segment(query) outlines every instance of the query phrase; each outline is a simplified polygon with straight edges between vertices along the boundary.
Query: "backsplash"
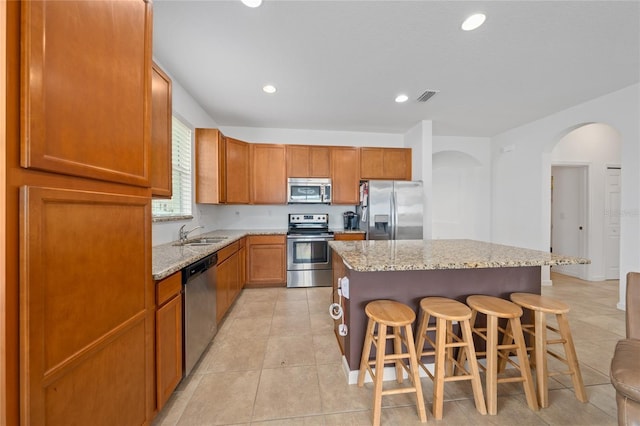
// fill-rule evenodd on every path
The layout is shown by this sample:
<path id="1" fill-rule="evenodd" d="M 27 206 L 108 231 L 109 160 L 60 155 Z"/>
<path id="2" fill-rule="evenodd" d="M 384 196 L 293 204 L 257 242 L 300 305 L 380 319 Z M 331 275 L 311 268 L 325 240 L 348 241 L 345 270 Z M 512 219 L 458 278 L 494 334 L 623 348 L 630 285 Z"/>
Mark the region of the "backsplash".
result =
<path id="1" fill-rule="evenodd" d="M 198 230 L 196 234 L 209 232 L 219 229 L 278 229 L 287 230 L 288 213 L 329 213 L 329 228 L 336 230 L 343 229 L 343 221 L 342 216 L 345 211 L 355 211 L 355 206 L 342 205 L 336 206 L 316 204 L 312 205 L 301 204 L 289 205 L 214 205 L 196 204 L 193 213 L 193 219 L 190 220 L 152 223 L 152 246 L 164 244 L 178 239 L 178 229 L 185 224 L 187 230 L 197 226 L 204 226 L 204 229 Z"/>

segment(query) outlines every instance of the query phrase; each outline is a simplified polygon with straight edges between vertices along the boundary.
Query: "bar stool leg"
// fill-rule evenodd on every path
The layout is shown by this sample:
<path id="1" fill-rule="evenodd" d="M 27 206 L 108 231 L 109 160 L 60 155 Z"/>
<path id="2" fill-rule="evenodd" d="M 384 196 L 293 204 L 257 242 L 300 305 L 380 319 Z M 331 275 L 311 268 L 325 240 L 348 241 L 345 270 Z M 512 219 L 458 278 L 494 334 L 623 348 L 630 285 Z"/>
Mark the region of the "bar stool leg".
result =
<path id="1" fill-rule="evenodd" d="M 571 332 L 569 326 L 568 318 L 563 314 L 558 314 L 556 316 L 561 336 L 564 340 L 564 348 L 571 373 L 574 390 L 577 399 L 582 402 L 588 402 L 588 397 L 585 390 L 576 354 Z"/>
<path id="2" fill-rule="evenodd" d="M 497 374 L 498 364 L 497 355 L 498 333 L 498 318 L 492 315 L 487 315 L 487 320 L 486 361 L 487 365 L 486 376 L 486 388 L 487 410 L 490 415 L 497 415 Z"/>
<path id="3" fill-rule="evenodd" d="M 376 347 L 375 377 L 374 380 L 374 400 L 373 421 L 373 425 L 380 425 L 383 380 L 384 370 L 384 353 L 386 344 L 387 326 L 379 323 L 378 336 L 378 343 Z"/>
<path id="4" fill-rule="evenodd" d="M 369 319 L 367 324 L 367 328 L 365 336 L 365 341 L 363 345 L 363 349 L 357 383 L 358 387 L 362 387 L 364 383 L 365 375 L 368 370 L 368 362 L 371 350 L 371 348 L 375 323 L 373 319 Z"/>
<path id="5" fill-rule="evenodd" d="M 547 360 L 547 336 L 546 332 L 547 328 L 546 319 L 546 314 L 538 310 L 533 311 L 534 317 L 534 328 L 535 332 L 534 353 L 537 390 L 539 405 L 544 408 L 549 406 L 548 393 L 548 380 L 547 373 L 548 369 Z"/>
<path id="6" fill-rule="evenodd" d="M 433 404 L 432 412 L 436 419 L 442 419 L 443 411 L 444 389 L 445 365 L 445 347 L 447 338 L 446 333 L 447 332 L 446 321 L 440 318 L 436 318 L 436 348 L 434 368 Z"/>
<path id="7" fill-rule="evenodd" d="M 416 404 L 420 421 L 424 423 L 427 419 L 419 373 L 419 368 L 417 358 L 416 348 L 413 337 L 412 328 L 410 324 L 405 326 L 405 332 L 409 355 L 410 377 L 415 389 L 416 397 Z"/>
<path id="8" fill-rule="evenodd" d="M 487 415 L 487 411 L 482 388 L 479 372 L 479 368 L 477 362 L 470 323 L 467 321 L 462 321 L 460 324 L 463 338 L 468 344 L 468 346 L 460 348 L 460 352 L 469 353 L 465 356 L 469 361 L 469 366 L 472 376 L 471 380 L 476 409 L 483 415 Z"/>
<path id="9" fill-rule="evenodd" d="M 517 348 L 516 350 L 521 373 L 524 379 L 525 379 L 523 385 L 528 405 L 531 410 L 537 411 L 539 408 L 535 391 L 525 343 L 521 326 L 520 319 L 518 318 L 510 318 L 511 328 Z"/>
<path id="10" fill-rule="evenodd" d="M 393 327 L 394 339 L 394 354 L 398 354 L 402 353 L 401 328 L 400 327 Z M 399 359 L 395 361 L 396 379 L 397 383 L 403 383 L 403 369 L 401 364 L 402 360 Z"/>

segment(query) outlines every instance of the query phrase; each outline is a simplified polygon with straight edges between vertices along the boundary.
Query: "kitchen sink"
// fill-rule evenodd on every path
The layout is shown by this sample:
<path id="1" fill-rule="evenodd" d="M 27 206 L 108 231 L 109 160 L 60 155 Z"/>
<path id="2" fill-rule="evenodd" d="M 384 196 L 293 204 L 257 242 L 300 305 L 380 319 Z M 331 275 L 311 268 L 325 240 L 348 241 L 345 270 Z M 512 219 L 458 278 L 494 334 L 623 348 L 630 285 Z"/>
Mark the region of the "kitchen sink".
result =
<path id="1" fill-rule="evenodd" d="M 219 243 L 225 241 L 226 237 L 203 237 L 201 238 L 195 238 L 180 242 L 174 243 L 175 246 L 205 246 Z"/>

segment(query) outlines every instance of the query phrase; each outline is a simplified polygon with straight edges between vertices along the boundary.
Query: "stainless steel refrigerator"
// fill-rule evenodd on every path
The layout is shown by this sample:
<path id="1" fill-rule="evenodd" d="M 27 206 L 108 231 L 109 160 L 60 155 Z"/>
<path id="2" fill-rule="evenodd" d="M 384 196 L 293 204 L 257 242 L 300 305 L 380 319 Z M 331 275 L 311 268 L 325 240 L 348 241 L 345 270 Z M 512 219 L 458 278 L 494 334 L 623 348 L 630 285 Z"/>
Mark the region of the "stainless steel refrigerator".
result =
<path id="1" fill-rule="evenodd" d="M 423 239 L 423 209 L 424 201 L 423 185 L 421 181 L 383 181 L 374 180 L 370 181 L 362 181 L 360 187 L 360 204 L 356 207 L 360 218 L 360 229 L 366 231 L 366 238 L 372 240 L 392 240 Z"/>

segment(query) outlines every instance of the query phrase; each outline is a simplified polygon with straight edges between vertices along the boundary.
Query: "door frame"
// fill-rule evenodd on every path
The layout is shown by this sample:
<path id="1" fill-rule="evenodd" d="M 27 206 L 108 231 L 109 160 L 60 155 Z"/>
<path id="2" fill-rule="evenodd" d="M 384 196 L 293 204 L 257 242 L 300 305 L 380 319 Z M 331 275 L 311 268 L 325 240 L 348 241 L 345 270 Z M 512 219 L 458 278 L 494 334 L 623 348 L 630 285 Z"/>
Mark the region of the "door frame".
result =
<path id="1" fill-rule="evenodd" d="M 551 185 L 551 179 L 553 175 L 553 169 L 557 167 L 568 168 L 574 168 L 581 169 L 583 181 L 581 199 L 582 199 L 580 212 L 579 210 L 580 219 L 586 229 L 579 243 L 579 249 L 580 253 L 575 256 L 589 258 L 590 248 L 589 242 L 592 235 L 591 217 L 590 213 L 591 205 L 591 172 L 592 164 L 588 162 L 551 162 L 551 166 L 549 180 Z M 549 231 L 551 249 L 553 249 L 553 210 L 554 206 L 553 197 L 553 189 L 551 186 L 550 190 L 550 226 Z M 590 265 L 586 265 L 586 267 L 578 268 L 578 273 L 576 277 L 583 280 L 587 280 L 589 276 L 589 271 Z"/>

